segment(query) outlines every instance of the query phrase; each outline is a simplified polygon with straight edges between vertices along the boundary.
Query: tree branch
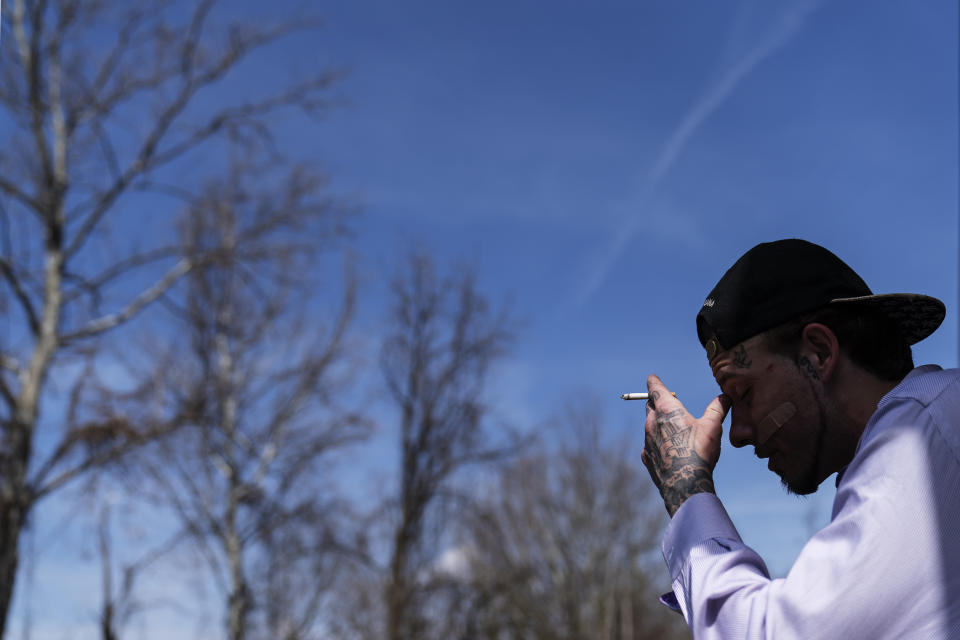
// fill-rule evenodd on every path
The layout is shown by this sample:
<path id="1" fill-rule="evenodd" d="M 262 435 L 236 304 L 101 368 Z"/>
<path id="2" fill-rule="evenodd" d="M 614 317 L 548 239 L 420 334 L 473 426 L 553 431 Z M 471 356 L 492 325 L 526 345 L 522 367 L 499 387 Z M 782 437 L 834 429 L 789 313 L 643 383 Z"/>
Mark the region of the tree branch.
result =
<path id="1" fill-rule="evenodd" d="M 0 256 L 0 271 L 3 275 L 10 285 L 26 317 L 31 332 L 35 336 L 39 335 L 40 331 L 40 321 L 36 311 L 27 293 L 24 289 L 10 261 Z"/>
<path id="2" fill-rule="evenodd" d="M 14 0 L 14 8 L 12 18 L 14 35 L 17 45 L 21 63 L 28 77 L 28 88 L 31 119 L 31 131 L 39 158 L 45 184 L 53 184 L 53 169 L 44 131 L 43 114 L 47 112 L 42 97 L 41 52 L 41 35 L 43 31 L 43 20 L 46 9 L 46 0 L 38 0 L 31 13 L 32 35 L 28 38 L 25 23 L 26 11 L 24 0 Z"/>
<path id="3" fill-rule="evenodd" d="M 43 207 L 39 201 L 22 190 L 14 183 L 1 176 L 0 177 L 0 190 L 6 193 L 26 206 L 34 212 L 40 212 Z"/>
<path id="4" fill-rule="evenodd" d="M 162 247 L 136 254 L 113 264 L 109 267 L 89 280 L 67 274 L 68 277 L 73 277 L 80 281 L 78 288 L 83 291 L 90 293 L 95 293 L 111 282 L 135 269 L 181 255 L 183 251 L 181 247 L 175 246 Z M 75 291 L 65 297 L 65 301 L 69 302 L 79 297 L 81 293 Z"/>
<path id="5" fill-rule="evenodd" d="M 109 188 L 97 195 L 93 202 L 80 207 L 93 206 L 92 210 L 84 219 L 66 250 L 67 259 L 77 253 L 116 200 L 134 180 L 182 156 L 226 128 L 239 125 L 254 126 L 253 119 L 260 118 L 281 107 L 296 105 L 311 111 L 325 103 L 314 97 L 314 93 L 328 87 L 334 78 L 333 74 L 325 73 L 315 79 L 301 83 L 278 96 L 241 107 L 222 109 L 191 134 L 160 152 L 159 148 L 171 127 L 201 90 L 217 82 L 253 51 L 280 38 L 299 26 L 294 24 L 283 24 L 273 29 L 265 30 L 244 37 L 232 37 L 228 51 L 198 74 L 194 74 L 192 60 L 181 59 L 180 75 L 184 82 L 178 94 L 157 117 L 155 126 L 145 139 L 134 160 Z M 183 49 L 183 55 L 192 58 L 206 14 L 213 2 L 208 1 L 201 4 L 195 12 Z"/>
<path id="6" fill-rule="evenodd" d="M 139 444 L 156 436 L 153 434 L 136 432 L 125 420 L 116 419 L 90 425 L 69 432 L 51 456 L 34 475 L 34 480 L 30 483 L 34 488 L 33 497 L 38 500 L 94 468 L 101 467 L 117 460 Z M 44 482 L 46 478 L 60 462 L 80 445 L 96 446 L 105 441 L 121 440 L 111 444 L 105 450 L 93 452 L 77 465 L 60 473 L 50 481 Z"/>
<path id="7" fill-rule="evenodd" d="M 162 295 L 195 266 L 194 262 L 188 258 L 183 258 L 158 281 L 148 289 L 144 291 L 133 300 L 120 312 L 103 316 L 90 322 L 78 330 L 61 336 L 60 343 L 65 344 L 81 339 L 92 337 L 114 328 L 130 319 Z"/>
<path id="8" fill-rule="evenodd" d="M 2 397 L 7 406 L 11 411 L 15 410 L 17 403 L 16 395 L 7 383 L 3 376 L 2 372 L 0 372 L 0 397 Z"/>

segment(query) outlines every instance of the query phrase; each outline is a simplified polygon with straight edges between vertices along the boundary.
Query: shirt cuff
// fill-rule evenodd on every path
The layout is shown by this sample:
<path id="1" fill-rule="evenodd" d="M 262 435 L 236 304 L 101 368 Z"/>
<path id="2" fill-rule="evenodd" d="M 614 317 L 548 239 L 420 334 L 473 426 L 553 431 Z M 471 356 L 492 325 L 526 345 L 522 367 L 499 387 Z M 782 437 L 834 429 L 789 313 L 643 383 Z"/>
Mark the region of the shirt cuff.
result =
<path id="1" fill-rule="evenodd" d="M 661 603 L 671 610 L 682 615 L 682 609 L 679 603 L 678 599 L 673 591 L 670 591 L 663 594 L 659 597 L 659 602 Z"/>
<path id="2" fill-rule="evenodd" d="M 735 541 L 742 544 L 742 540 L 718 497 L 713 493 L 702 492 L 693 495 L 686 499 L 675 513 L 666 530 L 662 544 L 662 552 L 671 576 L 671 580 L 675 581 L 682 571 L 683 566 L 693 547 L 708 540 L 720 538 Z"/>

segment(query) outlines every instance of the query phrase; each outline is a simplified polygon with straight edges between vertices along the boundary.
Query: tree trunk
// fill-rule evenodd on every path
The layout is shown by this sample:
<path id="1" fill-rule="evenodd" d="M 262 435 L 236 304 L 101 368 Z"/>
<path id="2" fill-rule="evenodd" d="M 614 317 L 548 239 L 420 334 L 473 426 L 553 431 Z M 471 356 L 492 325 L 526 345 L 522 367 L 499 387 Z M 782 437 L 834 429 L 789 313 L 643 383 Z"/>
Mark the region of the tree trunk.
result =
<path id="1" fill-rule="evenodd" d="M 48 226 L 44 308 L 36 343 L 28 369 L 23 373 L 20 394 L 15 407 L 15 417 L 8 425 L 4 437 L 6 449 L 1 471 L 3 484 L 0 490 L 0 639 L 4 637 L 19 564 L 19 538 L 33 500 L 27 485 L 27 474 L 32 452 L 32 439 L 38 415 L 40 393 L 57 346 L 62 300 L 61 290 L 63 257 L 62 248 L 62 206 L 58 204 Z"/>
<path id="2" fill-rule="evenodd" d="M 19 562 L 19 537 L 22 530 L 26 514 L 26 510 L 22 504 L 22 500 L 18 498 L 15 491 L 13 497 L 5 495 L 0 503 L 0 638 L 5 637 L 6 622 L 12 598 Z"/>
<path id="3" fill-rule="evenodd" d="M 405 640 L 405 635 L 403 629 L 406 625 L 406 612 L 407 606 L 405 601 L 408 596 L 408 586 L 406 582 L 406 558 L 409 544 L 404 534 L 406 527 L 400 527 L 395 544 L 395 551 L 391 563 L 391 573 L 386 595 L 387 609 L 387 637 L 391 640 Z"/>

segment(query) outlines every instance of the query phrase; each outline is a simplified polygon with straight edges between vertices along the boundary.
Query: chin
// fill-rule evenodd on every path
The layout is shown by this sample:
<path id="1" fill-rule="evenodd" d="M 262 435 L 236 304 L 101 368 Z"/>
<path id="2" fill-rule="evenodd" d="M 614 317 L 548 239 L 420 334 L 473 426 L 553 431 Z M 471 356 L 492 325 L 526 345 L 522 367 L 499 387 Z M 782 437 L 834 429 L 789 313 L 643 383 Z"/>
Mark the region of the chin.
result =
<path id="1" fill-rule="evenodd" d="M 804 496 L 812 494 L 816 492 L 823 481 L 827 476 L 822 476 L 819 472 L 819 465 L 812 464 L 803 468 L 791 467 L 785 470 L 777 469 L 772 469 L 780 478 L 782 485 L 789 494 Z"/>
<path id="2" fill-rule="evenodd" d="M 821 482 L 813 478 L 793 479 L 781 475 L 781 484 L 789 494 L 804 496 L 809 495 L 816 492 Z"/>
<path id="3" fill-rule="evenodd" d="M 787 493 L 794 495 L 803 496 L 809 495 L 816 492 L 819 485 L 809 486 L 811 485 L 799 485 L 793 484 L 786 480 L 781 479 L 781 483 Z"/>

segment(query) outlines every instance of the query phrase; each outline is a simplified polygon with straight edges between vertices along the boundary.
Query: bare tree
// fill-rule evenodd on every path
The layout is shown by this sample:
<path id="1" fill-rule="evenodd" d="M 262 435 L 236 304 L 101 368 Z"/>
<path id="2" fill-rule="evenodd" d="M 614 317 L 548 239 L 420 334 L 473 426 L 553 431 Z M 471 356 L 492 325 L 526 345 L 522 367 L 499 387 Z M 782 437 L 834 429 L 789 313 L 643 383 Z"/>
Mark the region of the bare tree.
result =
<path id="1" fill-rule="evenodd" d="M 465 564 L 459 575 L 451 576 L 448 587 L 446 638 L 577 640 L 655 640 L 690 637 L 682 619 L 658 603 L 658 596 L 668 585 L 653 582 L 650 576 L 663 576 L 658 543 L 666 521 L 636 456 L 625 443 L 603 444 L 599 439 L 601 414 L 597 409 L 573 408 L 548 426 L 552 439 L 562 443 L 559 447 L 537 446 L 503 466 L 477 507 L 465 512 L 458 549 Z"/>
<path id="2" fill-rule="evenodd" d="M 186 275 L 186 289 L 181 301 L 170 295 L 164 303 L 179 316 L 187 341 L 174 339 L 167 353 L 123 405 L 116 394 L 107 395 L 93 413 L 134 413 L 141 407 L 156 407 L 161 424 L 178 421 L 178 430 L 143 446 L 124 469 L 145 470 L 155 489 L 145 494 L 171 509 L 224 597 L 225 636 L 233 640 L 264 638 L 291 640 L 310 637 L 340 565 L 359 553 L 343 521 L 348 510 L 326 481 L 325 469 L 332 453 L 366 435 L 369 422 L 347 404 L 351 368 L 347 330 L 353 313 L 354 286 L 351 278 L 344 283 L 339 311 L 326 309 L 315 292 L 320 267 L 317 250 L 340 233 L 327 200 L 315 198 L 319 184 L 298 171 L 290 174 L 284 198 L 273 188 L 257 195 L 249 186 L 268 169 L 238 170 L 227 184 L 215 184 L 184 220 L 182 241 L 192 255 L 217 247 L 216 256 Z"/>
<path id="3" fill-rule="evenodd" d="M 133 595 L 134 586 L 138 573 L 136 567 L 130 566 L 124 568 L 121 573 L 122 579 L 119 585 L 115 587 L 114 580 L 116 574 L 114 554 L 111 532 L 110 511 L 109 507 L 104 507 L 98 528 L 98 550 L 100 555 L 103 592 L 99 624 L 101 640 L 120 640 L 120 630 L 136 612 L 137 604 Z"/>
<path id="4" fill-rule="evenodd" d="M 420 254 L 409 259 L 394 283 L 390 330 L 382 354 L 382 366 L 388 388 L 400 414 L 400 468 L 396 520 L 393 532 L 385 594 L 386 636 L 394 640 L 428 637 L 429 586 L 420 580 L 435 558 L 437 540 L 443 534 L 442 517 L 438 517 L 454 475 L 469 464 L 503 458 L 506 448 L 495 446 L 489 428 L 490 411 L 484 404 L 484 389 L 490 365 L 503 354 L 511 336 L 506 314 L 494 311 L 478 290 L 469 272 L 451 277 L 438 276 L 430 259 Z"/>
<path id="5" fill-rule="evenodd" d="M 123 636 L 123 631 L 137 615 L 149 609 L 166 605 L 164 601 L 145 601 L 138 597 L 137 586 L 147 572 L 177 546 L 180 536 L 176 535 L 144 553 L 133 562 L 118 563 L 117 550 L 113 534 L 113 517 L 111 505 L 107 502 L 101 508 L 97 531 L 97 549 L 100 560 L 102 597 L 98 622 L 101 640 L 120 640 Z"/>
<path id="6" fill-rule="evenodd" d="M 219 87 L 234 78 L 248 57 L 295 30 L 313 24 L 299 15 L 280 23 L 213 25 L 214 0 L 181 3 L 164 0 L 9 0 L 2 5 L 5 36 L 0 43 L 0 103 L 5 117 L 0 155 L 0 309 L 7 327 L 0 341 L 0 638 L 4 632 L 17 574 L 20 535 L 36 501 L 145 438 L 134 423 L 118 421 L 85 423 L 70 431 L 42 420 L 51 370 L 73 357 L 92 353 L 105 335 L 119 336 L 118 329 L 141 314 L 209 256 L 208 252 L 188 253 L 171 238 L 172 211 L 195 199 L 193 173 L 208 174 L 224 164 L 217 156 L 227 138 L 269 151 L 272 116 L 292 106 L 313 115 L 322 111 L 332 74 L 324 72 L 259 92 L 252 81 L 234 102 Z M 46 442 L 61 440 L 49 458 L 37 460 L 38 431 Z"/>

